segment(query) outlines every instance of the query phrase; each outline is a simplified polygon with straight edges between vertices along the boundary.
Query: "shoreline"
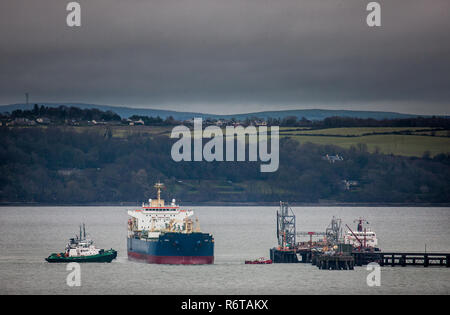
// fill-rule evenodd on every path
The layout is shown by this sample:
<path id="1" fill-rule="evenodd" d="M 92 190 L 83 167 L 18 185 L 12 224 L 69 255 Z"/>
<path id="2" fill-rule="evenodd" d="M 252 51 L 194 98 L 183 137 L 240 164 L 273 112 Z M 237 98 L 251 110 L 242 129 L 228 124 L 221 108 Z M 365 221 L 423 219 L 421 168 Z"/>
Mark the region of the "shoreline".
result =
<path id="1" fill-rule="evenodd" d="M 369 203 L 371 202 L 363 203 L 328 202 L 311 203 L 297 202 L 289 202 L 290 207 L 450 207 L 450 203 Z M 112 202 L 90 203 L 52 203 L 18 202 L 0 202 L 0 207 L 102 207 L 140 207 L 142 203 L 130 202 Z M 198 206 L 202 207 L 206 206 L 217 207 L 254 207 L 258 206 L 265 207 L 279 206 L 279 202 L 182 202 L 180 206 Z"/>

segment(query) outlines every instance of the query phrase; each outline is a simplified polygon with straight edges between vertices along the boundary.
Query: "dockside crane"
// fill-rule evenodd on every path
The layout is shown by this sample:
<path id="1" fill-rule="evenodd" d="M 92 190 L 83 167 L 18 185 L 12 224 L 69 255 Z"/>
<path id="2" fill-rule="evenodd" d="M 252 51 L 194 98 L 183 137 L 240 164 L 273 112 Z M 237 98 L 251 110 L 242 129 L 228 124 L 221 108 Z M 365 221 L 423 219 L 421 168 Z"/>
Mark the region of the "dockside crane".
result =
<path id="1" fill-rule="evenodd" d="M 277 235 L 279 248 L 285 250 L 294 248 L 296 243 L 296 219 L 295 215 L 292 210 L 289 206 L 287 202 L 280 202 L 280 208 L 277 212 Z"/>

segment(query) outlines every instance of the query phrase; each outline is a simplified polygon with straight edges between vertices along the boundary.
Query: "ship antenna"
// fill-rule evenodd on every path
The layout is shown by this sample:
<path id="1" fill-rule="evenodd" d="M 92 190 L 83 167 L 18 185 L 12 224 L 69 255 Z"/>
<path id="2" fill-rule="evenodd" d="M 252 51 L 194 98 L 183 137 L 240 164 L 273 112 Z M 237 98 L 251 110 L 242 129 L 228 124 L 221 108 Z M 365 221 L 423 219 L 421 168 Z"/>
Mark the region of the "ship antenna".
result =
<path id="1" fill-rule="evenodd" d="M 79 235 L 81 241 L 82 238 L 82 230 L 81 225 L 80 223 L 79 230 L 80 228 Z"/>
<path id="2" fill-rule="evenodd" d="M 84 237 L 86 240 L 86 233 L 85 229 L 85 225 L 83 222 L 83 231 Z"/>

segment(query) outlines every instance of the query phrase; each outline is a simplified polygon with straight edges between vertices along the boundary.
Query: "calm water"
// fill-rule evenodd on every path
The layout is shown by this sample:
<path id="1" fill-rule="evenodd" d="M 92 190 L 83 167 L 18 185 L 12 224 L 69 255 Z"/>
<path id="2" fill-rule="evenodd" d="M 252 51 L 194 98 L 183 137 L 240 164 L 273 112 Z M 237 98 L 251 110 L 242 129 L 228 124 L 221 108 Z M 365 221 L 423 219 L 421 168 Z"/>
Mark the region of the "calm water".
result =
<path id="1" fill-rule="evenodd" d="M 127 261 L 126 254 L 126 228 L 127 216 L 125 207 L 1 207 L 0 212 L 0 294 L 228 294 L 375 294 L 450 293 L 450 268 L 396 267 L 382 267 L 381 286 L 375 288 L 366 286 L 366 278 L 369 272 L 363 267 L 356 267 L 354 271 L 322 271 L 308 264 L 243 265 L 245 259 L 269 255 L 269 248 L 276 245 L 275 207 L 194 207 L 200 220 L 202 230 L 213 233 L 216 241 L 214 265 L 194 266 L 149 265 Z M 297 231 L 324 231 L 333 215 L 342 218 L 343 222 L 352 226 L 355 218 L 361 216 L 367 219 L 378 234 L 379 245 L 383 250 L 412 251 L 423 251 L 426 243 L 427 251 L 450 251 L 450 208 L 385 208 L 319 207 L 299 207 L 294 209 L 297 216 Z M 48 264 L 43 260 L 52 252 L 58 252 L 64 249 L 67 239 L 77 233 L 79 222 L 85 222 L 89 233 L 95 241 L 98 247 L 118 249 L 118 259 L 109 264 L 83 264 L 81 269 L 82 287 L 67 287 L 66 282 L 67 271 L 64 264 Z"/>

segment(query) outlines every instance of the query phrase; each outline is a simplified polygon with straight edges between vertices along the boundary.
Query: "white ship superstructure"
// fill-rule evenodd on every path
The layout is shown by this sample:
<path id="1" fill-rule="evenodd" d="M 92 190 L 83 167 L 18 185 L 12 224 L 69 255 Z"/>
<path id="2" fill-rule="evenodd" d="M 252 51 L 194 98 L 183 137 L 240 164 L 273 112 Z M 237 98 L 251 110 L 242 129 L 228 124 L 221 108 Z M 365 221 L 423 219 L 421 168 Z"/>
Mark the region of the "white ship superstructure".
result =
<path id="1" fill-rule="evenodd" d="M 370 227 L 364 226 L 366 224 L 367 226 L 368 222 L 361 218 L 355 221 L 358 223 L 356 232 L 352 230 L 347 226 L 348 229 L 346 234 L 344 237 L 344 243 L 354 245 L 352 246 L 356 248 L 373 249 L 378 249 L 378 242 L 376 234 Z"/>
<path id="2" fill-rule="evenodd" d="M 141 209 L 129 210 L 128 214 L 131 218 L 128 223 L 129 236 L 138 231 L 140 232 L 145 231 L 147 232 L 148 238 L 155 238 L 159 236 L 161 232 L 175 232 L 192 231 L 192 221 L 190 218 L 195 213 L 191 210 L 183 210 L 176 204 L 176 200 L 173 198 L 170 204 L 166 206 L 164 199 L 160 199 L 160 190 L 164 185 L 158 182 L 155 186 L 158 192 L 157 199 L 149 199 L 147 204 L 143 202 Z"/>
<path id="3" fill-rule="evenodd" d="M 97 255 L 100 253 L 100 249 L 97 249 L 94 244 L 92 240 L 87 240 L 85 239 L 75 244 L 71 243 L 68 244 L 67 251 L 69 257 L 75 257 L 88 256 Z"/>
<path id="4" fill-rule="evenodd" d="M 92 239 L 88 238 L 87 239 L 85 225 L 83 224 L 81 228 L 80 224 L 80 232 L 79 237 L 73 238 L 70 239 L 66 247 L 66 251 L 65 256 L 68 257 L 80 257 L 97 255 L 103 250 L 96 248 Z M 83 227 L 83 234 L 81 229 Z"/>

